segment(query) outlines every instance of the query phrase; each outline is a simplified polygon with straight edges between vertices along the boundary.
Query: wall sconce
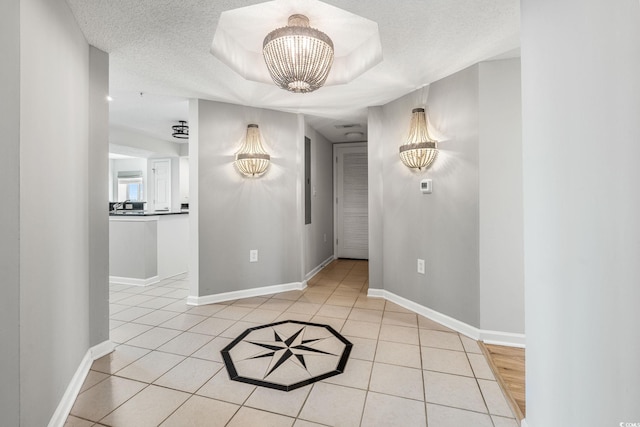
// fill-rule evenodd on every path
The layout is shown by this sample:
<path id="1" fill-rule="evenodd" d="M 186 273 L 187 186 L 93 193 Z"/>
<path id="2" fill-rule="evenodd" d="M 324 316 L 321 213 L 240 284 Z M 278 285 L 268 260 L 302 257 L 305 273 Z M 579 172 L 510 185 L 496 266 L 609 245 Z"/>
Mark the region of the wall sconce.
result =
<path id="1" fill-rule="evenodd" d="M 438 153 L 437 142 L 428 135 L 426 114 L 424 108 L 416 108 L 412 110 L 412 115 L 409 134 L 406 142 L 399 147 L 400 158 L 405 165 L 410 168 L 416 168 L 419 170 L 428 168 L 436 158 Z"/>
<path id="2" fill-rule="evenodd" d="M 257 124 L 248 124 L 247 131 L 245 140 L 239 151 L 236 155 L 236 159 L 234 163 L 239 171 L 247 177 L 257 177 L 263 174 L 268 168 L 270 161 L 270 156 L 264 149 L 261 142 L 259 129 Z"/>

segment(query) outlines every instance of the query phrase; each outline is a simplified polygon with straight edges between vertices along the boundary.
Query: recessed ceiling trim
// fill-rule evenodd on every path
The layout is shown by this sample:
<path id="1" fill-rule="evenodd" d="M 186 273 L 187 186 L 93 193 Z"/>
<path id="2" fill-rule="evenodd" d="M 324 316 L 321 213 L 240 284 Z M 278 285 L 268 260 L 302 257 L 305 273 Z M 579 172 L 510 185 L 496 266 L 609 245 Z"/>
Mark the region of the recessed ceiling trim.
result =
<path id="1" fill-rule="evenodd" d="M 301 14 L 308 16 L 314 27 L 320 29 L 333 41 L 335 52 L 332 68 L 324 86 L 344 84 L 353 80 L 382 61 L 382 48 L 377 23 L 337 7 L 326 4 L 317 0 L 276 0 L 222 12 L 220 16 L 210 51 L 217 58 L 245 79 L 265 83 L 274 84 L 262 57 L 262 47 L 265 36 L 275 29 L 281 27 L 290 15 Z"/>

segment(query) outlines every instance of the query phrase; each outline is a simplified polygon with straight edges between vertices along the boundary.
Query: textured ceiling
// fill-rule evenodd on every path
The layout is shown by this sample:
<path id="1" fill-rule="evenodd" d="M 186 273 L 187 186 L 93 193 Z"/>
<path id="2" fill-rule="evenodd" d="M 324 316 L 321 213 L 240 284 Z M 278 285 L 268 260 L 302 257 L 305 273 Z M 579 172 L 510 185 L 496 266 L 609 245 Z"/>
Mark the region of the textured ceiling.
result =
<path id="1" fill-rule="evenodd" d="M 274 84 L 264 61 L 262 50 L 265 36 L 278 27 L 284 27 L 287 23 L 282 21 L 282 17 L 289 16 L 303 10 L 312 28 L 321 28 L 334 42 L 334 59 L 325 86 L 348 83 L 382 61 L 382 52 L 377 23 L 341 9 L 316 0 L 296 0 L 292 1 L 276 0 L 223 12 L 220 16 L 211 49 L 212 54 L 246 79 L 269 84 Z M 281 23 L 274 27 L 275 22 Z"/>
<path id="2" fill-rule="evenodd" d="M 420 87 L 479 62 L 519 48 L 519 2 L 514 0 L 367 0 L 325 0 L 329 4 L 378 23 L 383 55 L 381 62 L 347 84 L 324 87 L 310 94 L 292 94 L 269 84 L 245 80 L 209 52 L 221 12 L 262 3 L 254 0 L 67 0 L 89 43 L 109 53 L 110 59 L 111 124 L 132 129 L 170 141 L 171 124 L 187 117 L 187 98 L 199 98 L 307 114 L 312 125 L 333 142 L 346 141 L 344 129 L 336 129 L 335 124 L 360 123 L 366 131 L 366 107 L 384 104 Z M 296 0 L 274 0 L 290 8 L 296 6 Z M 286 16 L 266 26 L 274 28 L 282 26 Z M 298 2 L 303 5 L 310 0 Z"/>

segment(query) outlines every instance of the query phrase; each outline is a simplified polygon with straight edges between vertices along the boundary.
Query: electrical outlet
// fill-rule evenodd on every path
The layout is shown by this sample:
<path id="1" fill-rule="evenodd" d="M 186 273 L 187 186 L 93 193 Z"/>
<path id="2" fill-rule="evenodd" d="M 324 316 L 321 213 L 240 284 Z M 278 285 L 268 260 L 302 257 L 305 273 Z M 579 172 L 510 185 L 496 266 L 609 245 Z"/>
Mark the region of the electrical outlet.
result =
<path id="1" fill-rule="evenodd" d="M 422 259 L 417 259 L 417 272 L 421 274 L 425 274 L 425 261 Z"/>
<path id="2" fill-rule="evenodd" d="M 250 250 L 249 262 L 258 262 L 258 250 Z"/>
<path id="3" fill-rule="evenodd" d="M 327 242 L 327 236 L 325 232 L 323 236 L 324 242 Z"/>

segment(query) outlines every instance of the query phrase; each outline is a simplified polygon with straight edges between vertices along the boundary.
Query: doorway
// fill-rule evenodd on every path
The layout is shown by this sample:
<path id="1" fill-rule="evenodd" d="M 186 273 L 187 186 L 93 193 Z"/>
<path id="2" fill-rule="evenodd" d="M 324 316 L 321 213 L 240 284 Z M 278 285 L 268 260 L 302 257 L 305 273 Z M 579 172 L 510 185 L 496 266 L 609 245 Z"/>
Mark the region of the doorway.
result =
<path id="1" fill-rule="evenodd" d="M 334 253 L 337 258 L 368 259 L 368 160 L 366 143 L 355 143 L 351 144 L 334 144 L 334 157 L 335 161 L 334 178 L 334 190 L 335 198 L 334 202 L 335 230 Z"/>
<path id="2" fill-rule="evenodd" d="M 154 210 L 159 211 L 170 210 L 171 206 L 171 159 L 165 159 L 161 160 L 156 160 L 152 161 L 152 168 L 154 183 L 154 201 L 153 199 Z"/>

